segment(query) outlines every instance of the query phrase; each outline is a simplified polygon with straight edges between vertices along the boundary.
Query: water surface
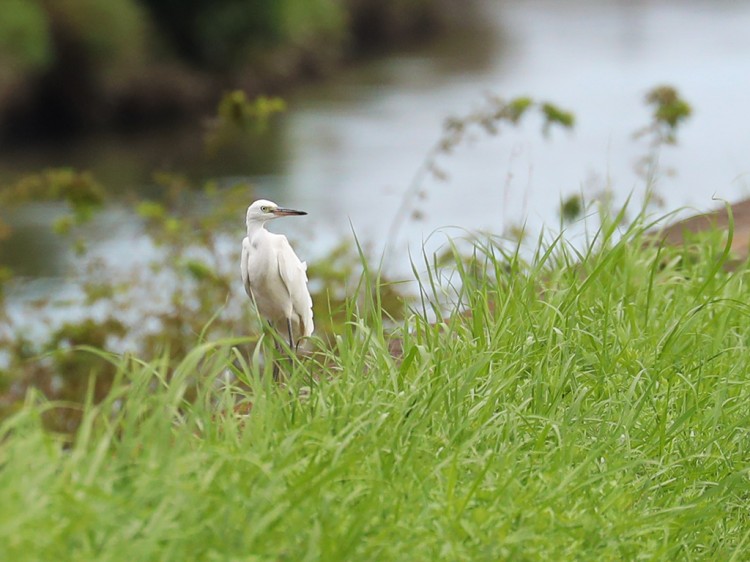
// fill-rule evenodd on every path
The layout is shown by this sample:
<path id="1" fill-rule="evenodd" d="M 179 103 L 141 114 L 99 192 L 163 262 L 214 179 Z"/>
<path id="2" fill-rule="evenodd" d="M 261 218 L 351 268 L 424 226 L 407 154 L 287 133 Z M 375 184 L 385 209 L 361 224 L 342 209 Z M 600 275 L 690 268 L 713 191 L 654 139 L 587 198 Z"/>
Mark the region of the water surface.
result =
<path id="1" fill-rule="evenodd" d="M 679 145 L 665 150 L 660 158 L 665 171 L 655 188 L 665 201 L 665 211 L 688 205 L 703 210 L 715 206 L 714 197 L 735 200 L 750 194 L 750 118 L 745 108 L 750 93 L 750 3 L 723 1 L 610 1 L 509 0 L 483 3 L 483 16 L 426 47 L 373 60 L 345 70 L 331 80 L 299 89 L 288 100 L 290 109 L 261 140 L 214 161 L 203 158 L 202 131 L 198 126 L 127 136 L 102 135 L 62 147 L 20 148 L 0 154 L 0 178 L 49 166 L 70 165 L 90 169 L 112 189 L 135 189 L 148 195 L 151 171 L 161 169 L 182 171 L 197 179 L 248 177 L 256 187 L 247 199 L 260 196 L 310 212 L 308 218 L 274 224 L 295 239 L 303 257 L 314 258 L 354 231 L 378 253 L 416 170 L 440 135 L 443 118 L 463 114 L 479 107 L 488 92 L 507 98 L 522 95 L 553 102 L 576 113 L 577 123 L 573 132 L 555 131 L 546 139 L 539 133 L 540 122 L 533 119 L 492 139 L 479 137 L 441 162 L 450 180 L 423 184 L 428 197 L 418 203 L 422 220 L 409 220 L 403 225 L 391 264 L 397 270 L 408 271 L 405 247 L 415 251 L 435 230 L 446 226 L 499 233 L 524 223 L 533 233 L 543 226 L 559 225 L 559 200 L 576 193 L 592 194 L 610 187 L 622 201 L 629 193 L 642 194 L 645 186 L 633 167 L 647 149 L 646 142 L 633 140 L 632 133 L 649 121 L 649 111 L 643 104 L 644 93 L 658 84 L 672 84 L 696 109 L 679 135 Z M 48 228 L 55 211 L 44 204 L 10 217 L 16 228 L 14 236 L 0 246 L 0 260 L 37 283 L 26 283 L 22 291 L 48 292 L 75 261 Z M 139 229 L 136 218 L 114 208 L 97 219 L 89 234 L 107 254 L 138 258 L 128 248 Z M 244 209 L 237 209 L 238 242 L 243 234 Z"/>

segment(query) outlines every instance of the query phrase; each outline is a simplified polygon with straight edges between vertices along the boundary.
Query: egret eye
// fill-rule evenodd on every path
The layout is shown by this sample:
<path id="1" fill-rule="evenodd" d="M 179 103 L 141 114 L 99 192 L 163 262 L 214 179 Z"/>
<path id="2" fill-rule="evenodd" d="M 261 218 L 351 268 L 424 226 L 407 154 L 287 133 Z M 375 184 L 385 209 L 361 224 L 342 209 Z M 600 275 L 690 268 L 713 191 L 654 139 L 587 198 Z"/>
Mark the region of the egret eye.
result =
<path id="1" fill-rule="evenodd" d="M 268 206 L 262 206 L 260 209 L 261 211 L 265 213 L 270 212 L 270 207 Z"/>

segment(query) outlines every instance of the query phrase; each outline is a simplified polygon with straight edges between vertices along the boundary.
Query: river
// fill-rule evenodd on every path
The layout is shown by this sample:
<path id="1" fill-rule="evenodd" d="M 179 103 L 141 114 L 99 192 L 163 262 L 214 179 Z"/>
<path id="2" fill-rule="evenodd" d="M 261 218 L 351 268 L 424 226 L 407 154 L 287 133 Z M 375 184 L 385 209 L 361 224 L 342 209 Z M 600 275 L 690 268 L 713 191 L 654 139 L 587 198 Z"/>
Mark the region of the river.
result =
<path id="1" fill-rule="evenodd" d="M 694 107 L 694 115 L 679 133 L 679 145 L 665 149 L 660 160 L 665 171 L 655 188 L 664 201 L 663 211 L 689 206 L 702 210 L 717 206 L 713 198 L 735 200 L 750 195 L 750 118 L 746 109 L 750 94 L 750 2 L 711 0 L 672 1 L 624 0 L 508 0 L 482 3 L 482 16 L 424 47 L 372 59 L 344 70 L 331 79 L 299 88 L 287 99 L 289 108 L 260 143 L 213 161 L 202 157 L 202 132 L 198 126 L 121 136 L 100 135 L 67 144 L 9 149 L 0 154 L 0 179 L 50 166 L 70 165 L 90 170 L 112 189 L 136 188 L 147 193 L 150 174 L 156 169 L 184 171 L 196 179 L 247 178 L 256 188 L 247 198 L 264 197 L 310 212 L 307 218 L 273 225 L 296 241 L 301 255 L 313 259 L 354 231 L 377 255 L 414 174 L 439 136 L 445 117 L 465 114 L 480 106 L 487 93 L 507 98 L 522 95 L 550 101 L 577 114 L 574 131 L 553 130 L 549 137 L 541 136 L 538 119 L 489 139 L 478 137 L 440 162 L 449 180 L 425 182 L 426 199 L 418 201 L 420 220 L 409 218 L 401 227 L 396 248 L 416 250 L 437 229 L 501 232 L 524 223 L 533 234 L 543 226 L 558 229 L 560 200 L 577 192 L 590 196 L 608 187 L 620 202 L 632 192 L 638 200 L 645 190 L 634 168 L 647 143 L 633 139 L 633 131 L 649 122 L 644 93 L 659 84 L 673 84 Z M 56 292 L 74 260 L 48 225 L 60 210 L 53 205 L 36 205 L 12 214 L 13 236 L 0 244 L 0 262 L 9 265 L 27 281 L 13 292 L 20 297 Z M 89 228 L 89 236 L 110 253 L 135 255 L 128 242 L 138 234 L 138 220 L 121 209 L 110 209 Z M 389 258 L 396 270 L 408 271 L 406 251 Z M 237 242 L 243 234 L 244 209 L 238 209 Z"/>

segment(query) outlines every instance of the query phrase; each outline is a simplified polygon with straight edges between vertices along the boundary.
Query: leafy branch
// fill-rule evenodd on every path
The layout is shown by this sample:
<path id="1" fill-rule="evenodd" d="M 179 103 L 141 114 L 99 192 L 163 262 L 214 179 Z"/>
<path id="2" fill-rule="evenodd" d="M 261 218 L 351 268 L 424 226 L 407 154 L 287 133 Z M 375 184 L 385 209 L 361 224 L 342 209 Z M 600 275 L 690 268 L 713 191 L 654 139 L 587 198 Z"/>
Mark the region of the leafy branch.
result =
<path id="1" fill-rule="evenodd" d="M 391 224 L 386 241 L 385 249 L 389 248 L 395 243 L 402 225 L 406 220 L 410 212 L 415 217 L 413 207 L 416 200 L 426 198 L 427 194 L 424 183 L 429 177 L 443 182 L 448 178 L 447 173 L 437 164 L 440 157 L 450 154 L 476 130 L 488 136 L 496 136 L 501 133 L 504 127 L 518 126 L 522 118 L 532 110 L 537 110 L 543 118 L 542 133 L 547 136 L 553 126 L 559 126 L 570 130 L 575 124 L 575 115 L 549 102 L 538 102 L 529 97 L 519 97 L 506 101 L 500 97 L 492 95 L 487 97 L 485 104 L 481 107 L 464 116 L 447 118 L 444 123 L 441 137 L 428 152 L 426 158 L 416 172 L 404 195 Z"/>

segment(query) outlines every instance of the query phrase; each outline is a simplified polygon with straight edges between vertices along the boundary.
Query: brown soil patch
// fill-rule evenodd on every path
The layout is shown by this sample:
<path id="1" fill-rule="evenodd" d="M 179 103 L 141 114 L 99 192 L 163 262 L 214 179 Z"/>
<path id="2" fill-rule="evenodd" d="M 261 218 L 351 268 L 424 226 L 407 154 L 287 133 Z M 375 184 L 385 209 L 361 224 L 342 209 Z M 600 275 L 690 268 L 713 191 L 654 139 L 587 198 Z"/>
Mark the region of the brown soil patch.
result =
<path id="1" fill-rule="evenodd" d="M 726 207 L 722 207 L 717 210 L 687 218 L 671 225 L 660 231 L 661 236 L 666 243 L 672 245 L 680 245 L 684 243 L 686 234 L 698 232 L 715 228 L 721 230 L 729 230 L 729 217 Z M 743 260 L 748 257 L 750 249 L 750 198 L 731 205 L 734 224 L 734 230 L 731 248 L 736 257 Z"/>

